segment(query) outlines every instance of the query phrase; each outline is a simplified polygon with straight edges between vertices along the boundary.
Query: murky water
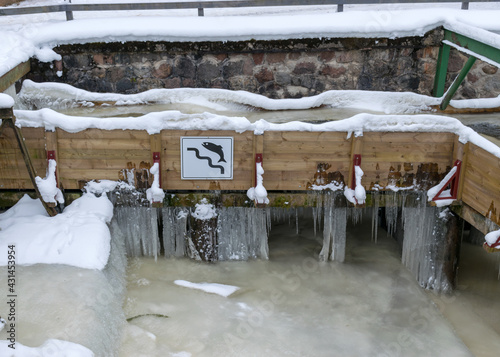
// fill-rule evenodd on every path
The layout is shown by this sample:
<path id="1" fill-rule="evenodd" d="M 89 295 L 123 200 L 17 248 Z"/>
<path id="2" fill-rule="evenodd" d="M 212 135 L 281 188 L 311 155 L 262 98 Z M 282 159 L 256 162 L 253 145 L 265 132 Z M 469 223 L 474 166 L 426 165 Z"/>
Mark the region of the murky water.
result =
<path id="1" fill-rule="evenodd" d="M 204 264 L 184 259 L 165 259 L 135 258 L 129 263 L 128 292 L 125 305 L 126 317 L 132 317 L 144 314 L 161 314 L 169 317 L 147 316 L 134 319 L 126 327 L 120 356 L 419 356 L 494 356 L 499 347 L 500 317 L 488 313 L 486 301 L 499 296 L 500 287 L 495 275 L 492 280 L 491 271 L 498 272 L 498 260 L 492 262 L 485 279 L 487 286 L 478 289 L 475 273 L 469 271 L 464 277 L 465 285 L 453 296 L 436 296 L 421 289 L 405 267 L 400 263 L 400 251 L 395 241 L 381 230 L 377 245 L 370 240 L 370 222 L 348 228 L 346 263 L 319 263 L 317 257 L 321 248 L 321 238 L 314 236 L 312 224 L 302 219 L 297 235 L 295 225 L 274 224 L 269 241 L 270 261 L 226 262 Z M 172 282 L 178 279 L 236 285 L 242 289 L 227 298 L 178 286 Z M 451 311 L 465 309 L 475 315 L 474 329 L 490 331 L 486 337 L 473 335 L 473 353 L 465 346 L 460 325 L 468 325 L 467 321 L 446 320 L 442 315 L 461 315 Z M 464 260 L 464 267 L 469 258 L 474 262 L 478 257 L 471 256 Z M 499 307 L 495 301 L 492 306 L 498 313 Z M 473 253 L 483 254 L 476 249 L 472 249 Z"/>

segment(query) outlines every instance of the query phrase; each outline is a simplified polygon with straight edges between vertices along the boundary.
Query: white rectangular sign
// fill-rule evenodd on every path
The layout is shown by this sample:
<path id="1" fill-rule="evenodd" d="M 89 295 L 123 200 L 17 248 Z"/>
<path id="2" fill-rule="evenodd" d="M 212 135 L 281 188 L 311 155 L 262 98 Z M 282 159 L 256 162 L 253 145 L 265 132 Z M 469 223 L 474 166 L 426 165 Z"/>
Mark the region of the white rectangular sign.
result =
<path id="1" fill-rule="evenodd" d="M 233 179 L 233 137 L 181 137 L 181 179 L 190 180 L 210 180 Z"/>

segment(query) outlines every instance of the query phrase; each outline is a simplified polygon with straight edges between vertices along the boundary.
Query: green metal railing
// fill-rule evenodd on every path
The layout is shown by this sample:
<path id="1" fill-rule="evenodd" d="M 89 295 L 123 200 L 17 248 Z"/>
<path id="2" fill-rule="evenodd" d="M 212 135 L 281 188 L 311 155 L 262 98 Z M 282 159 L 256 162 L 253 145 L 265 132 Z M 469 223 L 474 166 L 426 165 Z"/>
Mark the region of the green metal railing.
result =
<path id="1" fill-rule="evenodd" d="M 435 97 L 443 97 L 440 107 L 441 110 L 445 110 L 449 104 L 450 101 L 467 75 L 478 57 L 482 59 L 490 60 L 496 64 L 500 64 L 500 49 L 489 45 L 468 37 L 449 30 L 445 28 L 443 42 L 438 57 L 434 87 L 433 93 Z M 447 74 L 450 50 L 452 46 L 461 51 L 466 51 L 469 57 L 464 66 L 455 79 L 445 94 L 445 83 Z"/>
<path id="2" fill-rule="evenodd" d="M 41 13 L 46 13 L 65 12 L 67 20 L 73 20 L 73 12 L 84 11 L 131 11 L 154 10 L 197 9 L 199 16 L 204 16 L 204 9 L 215 8 L 257 7 L 303 6 L 320 5 L 337 5 L 337 11 L 342 13 L 344 5 L 379 4 L 410 4 L 433 3 L 461 3 L 464 10 L 468 9 L 470 2 L 500 2 L 500 0 L 469 0 L 466 2 L 462 2 L 454 0 L 311 0 L 307 1 L 301 0 L 252 0 L 230 1 L 222 0 L 224 1 L 189 1 L 167 2 L 139 3 L 75 4 L 63 4 L 43 6 L 22 7 L 0 8 L 0 16 L 23 15 Z"/>

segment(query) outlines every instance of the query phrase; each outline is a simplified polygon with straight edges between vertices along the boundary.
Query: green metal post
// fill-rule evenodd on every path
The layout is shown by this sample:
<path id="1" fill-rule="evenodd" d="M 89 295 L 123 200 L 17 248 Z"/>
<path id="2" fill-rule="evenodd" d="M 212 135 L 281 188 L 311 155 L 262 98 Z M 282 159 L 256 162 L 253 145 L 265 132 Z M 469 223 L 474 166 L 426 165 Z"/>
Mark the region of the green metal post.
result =
<path id="1" fill-rule="evenodd" d="M 438 58 L 436 70 L 436 74 L 434 84 L 433 95 L 436 97 L 442 97 L 444 93 L 449 58 L 450 50 L 450 46 L 444 43 L 440 48 Z"/>
<path id="2" fill-rule="evenodd" d="M 454 94 L 455 94 L 463 80 L 464 80 L 469 71 L 472 67 L 476 60 L 475 56 L 470 56 L 462 69 L 450 87 L 441 103 L 440 108 L 441 110 L 445 110 Z"/>

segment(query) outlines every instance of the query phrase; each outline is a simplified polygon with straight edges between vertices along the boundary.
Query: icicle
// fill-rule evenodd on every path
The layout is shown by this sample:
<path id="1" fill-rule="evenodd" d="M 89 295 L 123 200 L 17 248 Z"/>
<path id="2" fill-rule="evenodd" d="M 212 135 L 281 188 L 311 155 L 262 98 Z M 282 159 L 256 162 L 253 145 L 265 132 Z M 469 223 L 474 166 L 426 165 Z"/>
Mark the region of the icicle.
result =
<path id="1" fill-rule="evenodd" d="M 271 213 L 271 209 L 235 207 L 229 207 L 220 209 L 218 225 L 219 243 L 218 248 L 219 260 L 245 260 L 259 258 L 264 259 L 268 259 L 268 237 L 270 225 Z M 275 215 L 278 212 L 274 211 Z"/>
<path id="2" fill-rule="evenodd" d="M 329 259 L 333 261 L 343 262 L 345 259 L 346 237 L 347 211 L 346 206 L 338 203 L 338 198 L 344 193 L 340 192 L 335 192 L 326 194 L 324 202 L 324 217 L 323 240 L 323 246 L 319 256 L 320 261 L 325 261 Z"/>
<path id="3" fill-rule="evenodd" d="M 299 209 L 295 208 L 295 213 L 296 232 L 297 236 L 299 233 L 299 217 L 298 210 Z"/>
<path id="4" fill-rule="evenodd" d="M 398 197 L 397 192 L 389 191 L 385 191 L 385 204 L 386 202 L 385 210 L 385 214 L 387 229 L 389 235 L 393 235 L 395 231 L 397 226 L 398 214 Z"/>
<path id="5" fill-rule="evenodd" d="M 187 230 L 187 224 L 188 212 L 185 208 L 166 207 L 162 209 L 163 227 L 163 242 L 166 257 L 181 257 L 185 255 L 186 249 L 186 243 L 185 245 Z"/>
<path id="6" fill-rule="evenodd" d="M 404 221 L 405 221 L 403 246 L 402 253 L 402 262 L 414 275 L 421 286 L 427 289 L 432 289 L 438 292 L 443 291 L 447 291 L 451 289 L 451 283 L 445 275 L 445 258 L 447 254 L 446 249 L 447 245 L 446 238 L 446 225 L 442 220 L 446 220 L 446 214 L 441 214 L 442 209 L 435 207 L 426 207 L 425 200 L 421 199 L 418 207 L 406 207 Z"/>
<path id="7" fill-rule="evenodd" d="M 372 242 L 373 240 L 376 244 L 377 243 L 378 237 L 378 221 L 379 201 L 379 192 L 377 191 L 373 191 L 372 196 L 373 201 L 372 216 Z"/>
<path id="8" fill-rule="evenodd" d="M 159 252 L 158 220 L 157 215 L 157 210 L 146 207 L 116 207 L 113 219 L 117 222 L 118 226 L 122 227 L 127 255 L 130 257 L 147 256 L 152 256 L 156 258 Z"/>

